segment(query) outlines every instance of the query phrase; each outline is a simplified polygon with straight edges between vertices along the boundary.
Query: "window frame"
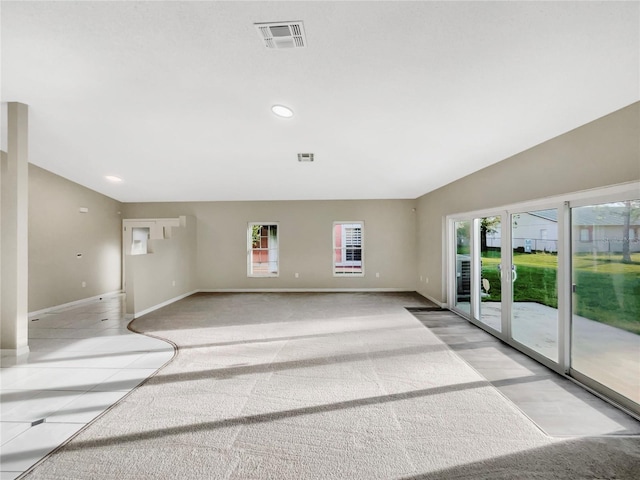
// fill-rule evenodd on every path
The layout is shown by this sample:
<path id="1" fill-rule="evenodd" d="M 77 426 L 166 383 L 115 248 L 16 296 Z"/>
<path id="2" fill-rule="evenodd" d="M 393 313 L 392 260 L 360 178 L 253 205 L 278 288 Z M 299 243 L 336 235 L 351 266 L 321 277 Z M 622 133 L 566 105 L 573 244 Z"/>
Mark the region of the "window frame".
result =
<path id="1" fill-rule="evenodd" d="M 247 223 L 247 277 L 252 278 L 274 278 L 279 277 L 280 270 L 279 263 L 279 259 L 280 227 L 279 222 L 271 221 L 265 221 L 261 222 L 257 221 Z M 254 226 L 271 227 L 276 227 L 275 231 L 276 231 L 275 239 L 276 243 L 275 248 L 271 248 L 269 244 L 265 249 L 261 247 L 257 248 L 253 248 L 253 238 L 252 231 Z M 267 255 L 271 256 L 271 251 L 275 251 L 275 257 L 276 271 L 274 272 L 269 271 L 265 273 L 257 272 L 259 273 L 254 272 L 253 252 L 258 250 L 263 251 L 267 251 Z M 270 242 L 270 236 L 267 236 L 267 242 Z M 267 264 L 271 263 L 270 257 Z"/>
<path id="2" fill-rule="evenodd" d="M 333 277 L 342 278 L 359 278 L 365 276 L 365 246 L 364 233 L 365 225 L 365 221 L 334 221 L 332 224 L 331 237 L 332 235 L 332 271 Z M 346 253 L 348 246 L 344 245 L 336 246 L 336 227 L 340 225 L 355 225 L 359 226 L 360 232 L 360 240 L 359 247 L 350 247 L 352 249 L 360 249 L 360 271 L 356 273 L 340 273 L 335 270 L 341 266 L 357 266 L 357 260 L 346 260 Z M 336 262 L 336 251 L 341 249 L 340 262 Z M 343 243 L 345 238 L 345 232 L 341 228 L 341 243 Z"/>

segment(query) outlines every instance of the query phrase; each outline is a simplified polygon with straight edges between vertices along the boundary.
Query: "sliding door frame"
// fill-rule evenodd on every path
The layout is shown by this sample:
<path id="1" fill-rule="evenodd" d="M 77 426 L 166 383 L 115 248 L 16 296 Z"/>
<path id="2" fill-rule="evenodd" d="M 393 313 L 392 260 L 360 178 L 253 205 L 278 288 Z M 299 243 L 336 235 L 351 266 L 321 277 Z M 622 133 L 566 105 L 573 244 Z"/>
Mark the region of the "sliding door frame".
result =
<path id="1" fill-rule="evenodd" d="M 640 198 L 640 182 L 630 182 L 622 184 L 507 205 L 499 208 L 490 208 L 448 215 L 445 219 L 446 233 L 444 270 L 447 277 L 447 307 L 470 322 L 554 371 L 567 377 L 599 396 L 637 417 L 640 413 L 638 404 L 571 368 L 572 310 L 572 265 L 571 208 L 600 203 L 607 203 Z M 558 333 L 558 361 L 553 361 L 540 353 L 513 339 L 511 326 L 512 286 L 512 215 L 542 209 L 557 209 L 558 215 L 557 263 Z M 501 333 L 478 320 L 479 316 L 480 247 L 479 236 L 480 220 L 485 217 L 501 215 L 501 265 L 502 270 L 501 289 Z M 471 285 L 470 314 L 455 306 L 456 257 L 455 238 L 455 221 L 469 221 L 471 226 Z"/>
<path id="2" fill-rule="evenodd" d="M 637 418 L 640 418 L 640 406 L 628 398 L 624 396 L 607 386 L 573 368 L 571 364 L 571 349 L 567 354 L 569 357 L 568 362 L 567 375 L 596 395 L 605 397 L 621 408 Z M 640 182 L 637 182 L 636 187 L 621 192 L 604 190 L 593 196 L 575 199 L 567 202 L 567 209 L 569 213 L 569 228 L 571 232 L 571 209 L 576 208 L 593 205 L 621 202 L 627 200 L 636 200 L 640 198 Z M 568 281 L 572 286 L 573 280 L 573 276 L 572 255 L 569 255 L 569 262 Z M 571 301 L 569 304 L 569 317 L 573 318 L 573 311 Z M 571 325 L 569 325 L 569 338 L 571 338 Z M 569 294 L 571 299 L 572 292 L 570 286 Z M 569 243 L 572 249 L 572 241 L 570 238 Z"/>

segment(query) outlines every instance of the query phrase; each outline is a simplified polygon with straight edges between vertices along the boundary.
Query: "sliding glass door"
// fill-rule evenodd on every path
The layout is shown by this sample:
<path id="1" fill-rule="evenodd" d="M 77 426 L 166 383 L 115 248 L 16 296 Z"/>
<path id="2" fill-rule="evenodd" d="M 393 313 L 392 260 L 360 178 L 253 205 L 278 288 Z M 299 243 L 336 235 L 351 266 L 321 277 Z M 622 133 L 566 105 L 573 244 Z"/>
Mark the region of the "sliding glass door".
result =
<path id="1" fill-rule="evenodd" d="M 558 265 L 558 209 L 552 209 L 524 211 L 511 214 L 511 235 L 512 239 L 511 258 L 511 280 L 512 284 L 511 313 L 511 337 L 516 341 L 554 362 L 558 362 L 558 285 L 557 281 Z"/>
<path id="2" fill-rule="evenodd" d="M 477 299 L 475 313 L 475 318 L 485 325 L 499 332 L 502 330 L 502 289 L 501 285 L 502 277 L 502 250 L 501 229 L 502 223 L 501 216 L 487 216 L 476 219 L 476 226 L 475 230 L 479 254 L 479 264 L 476 270 L 480 275 L 475 284 L 476 297 Z"/>
<path id="3" fill-rule="evenodd" d="M 559 359 L 559 306 L 558 271 L 560 207 L 551 208 L 495 212 L 485 215 L 472 215 L 470 220 L 453 220 L 453 230 L 455 234 L 455 301 L 454 308 L 478 325 L 504 340 L 526 350 L 539 360 L 560 370 Z"/>
<path id="4" fill-rule="evenodd" d="M 453 296 L 452 308 L 470 321 L 561 374 L 567 374 L 633 411 L 640 414 L 640 202 L 637 189 L 623 187 L 582 194 L 575 201 L 569 198 L 505 207 L 503 211 L 474 212 L 450 218 L 450 251 L 455 253 L 450 259 L 450 292 Z"/>
<path id="5" fill-rule="evenodd" d="M 640 200 L 625 201 L 582 206 L 571 209 L 572 249 L 572 334 L 571 365 L 573 370 L 624 396 L 640 404 L 640 241 Z"/>
<path id="6" fill-rule="evenodd" d="M 470 314 L 471 290 L 471 222 L 467 220 L 454 221 L 455 243 L 455 259 L 454 257 L 455 269 L 454 296 L 455 301 L 454 306 L 461 311 Z"/>

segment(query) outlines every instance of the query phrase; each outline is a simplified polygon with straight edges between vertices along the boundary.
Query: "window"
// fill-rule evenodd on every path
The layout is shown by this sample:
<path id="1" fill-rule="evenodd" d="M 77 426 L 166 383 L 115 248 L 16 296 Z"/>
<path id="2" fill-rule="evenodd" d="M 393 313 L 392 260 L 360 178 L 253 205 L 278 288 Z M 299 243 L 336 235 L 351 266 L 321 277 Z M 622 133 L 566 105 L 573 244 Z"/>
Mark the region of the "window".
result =
<path id="1" fill-rule="evenodd" d="M 248 276 L 253 277 L 278 277 L 278 223 L 261 223 L 253 222 L 249 223 L 247 236 L 248 250 L 247 254 Z"/>
<path id="2" fill-rule="evenodd" d="M 580 241 L 583 242 L 590 242 L 591 240 L 591 232 L 589 228 L 581 228 L 580 231 Z"/>
<path id="3" fill-rule="evenodd" d="M 333 227 L 333 266 L 334 276 L 364 276 L 363 253 L 363 222 L 334 222 Z"/>

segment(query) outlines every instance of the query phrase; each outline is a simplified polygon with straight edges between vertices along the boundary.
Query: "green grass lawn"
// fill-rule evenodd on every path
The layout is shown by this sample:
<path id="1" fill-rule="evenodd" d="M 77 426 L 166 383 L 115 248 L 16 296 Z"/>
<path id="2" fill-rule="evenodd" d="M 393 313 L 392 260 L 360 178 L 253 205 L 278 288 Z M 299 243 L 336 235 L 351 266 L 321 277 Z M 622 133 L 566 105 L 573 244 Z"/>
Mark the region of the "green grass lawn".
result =
<path id="1" fill-rule="evenodd" d="M 622 264 L 620 255 L 603 254 L 594 258 L 591 254 L 577 255 L 572 258 L 576 291 L 573 296 L 574 310 L 576 314 L 636 333 L 640 335 L 640 253 L 632 255 L 632 264 Z M 557 256 L 552 254 L 523 254 L 515 253 L 514 258 L 517 274 L 513 293 L 515 302 L 537 302 L 557 309 Z M 484 300 L 498 301 L 501 295 L 498 265 L 500 261 L 495 252 L 486 252 L 490 255 L 482 257 L 482 277 L 490 281 L 489 295 Z"/>

